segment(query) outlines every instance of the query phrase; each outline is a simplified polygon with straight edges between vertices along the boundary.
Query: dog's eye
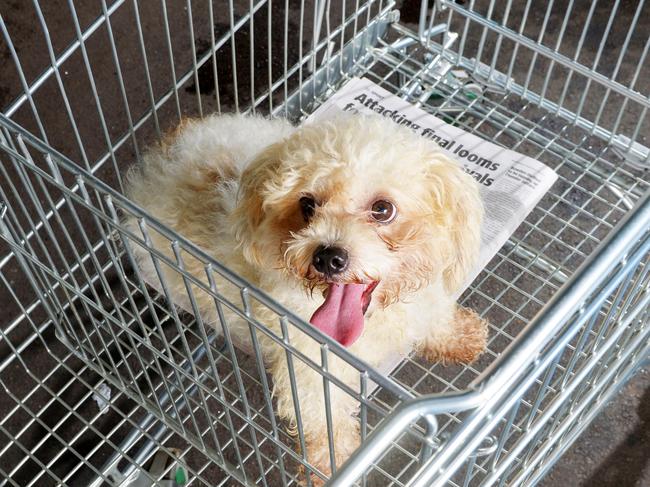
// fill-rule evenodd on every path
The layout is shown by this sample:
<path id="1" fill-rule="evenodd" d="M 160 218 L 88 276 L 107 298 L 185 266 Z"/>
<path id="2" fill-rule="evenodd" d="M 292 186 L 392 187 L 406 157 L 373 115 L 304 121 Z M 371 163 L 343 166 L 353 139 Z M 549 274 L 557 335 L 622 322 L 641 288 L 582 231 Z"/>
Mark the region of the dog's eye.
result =
<path id="1" fill-rule="evenodd" d="M 371 208 L 371 217 L 376 221 L 384 224 L 389 223 L 393 221 L 397 215 L 397 209 L 394 204 L 388 201 L 384 200 L 379 200 L 374 202 Z"/>
<path id="2" fill-rule="evenodd" d="M 315 211 L 316 203 L 314 198 L 310 196 L 302 196 L 299 201 L 301 209 L 302 214 L 305 220 L 305 221 L 309 221 L 313 216 Z"/>

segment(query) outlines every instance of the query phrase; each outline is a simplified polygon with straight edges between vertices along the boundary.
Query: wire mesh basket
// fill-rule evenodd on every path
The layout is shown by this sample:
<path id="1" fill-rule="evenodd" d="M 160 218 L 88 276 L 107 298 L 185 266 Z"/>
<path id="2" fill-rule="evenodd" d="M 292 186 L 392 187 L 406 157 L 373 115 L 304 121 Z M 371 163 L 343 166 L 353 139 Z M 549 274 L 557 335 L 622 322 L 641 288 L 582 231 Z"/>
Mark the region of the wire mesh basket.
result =
<path id="1" fill-rule="evenodd" d="M 612 395 L 648 358 L 650 204 L 648 197 L 650 77 L 648 8 L 643 1 L 423 2 L 368 0 L 159 1 L 35 2 L 0 6 L 3 62 L 0 73 L 0 296 L 5 314 L 1 329 L 0 470 L 3 485 L 294 485 L 329 479 L 307 457 L 300 423 L 297 442 L 275 415 L 271 387 L 257 343 L 261 336 L 286 350 L 287 368 L 308 367 L 323 377 L 323 394 L 344 393 L 357 403 L 363 446 L 330 478 L 331 485 L 532 485 L 539 481 Z M 123 172 L 152 143 L 186 117 L 234 111 L 267 113 L 300 122 L 352 76 L 363 76 L 463 129 L 544 162 L 558 173 L 559 180 L 460 299 L 491 322 L 488 351 L 476 364 L 447 366 L 409 357 L 388 375 L 378 372 L 322 336 L 288 310 L 135 206 L 123 194 Z M 133 259 L 136 247 L 185 276 L 189 296 L 182 311 L 166 293 L 145 283 Z M 211 295 L 222 322 L 234 313 L 249 322 L 252 349 L 245 353 L 234 347 L 228 331 L 206 327 L 192 302 L 192 285 Z M 289 329 L 309 334 L 319 343 L 319 356 L 306 357 L 290 345 Z M 344 360 L 355 371 L 356 387 L 348 387 L 327 370 L 332 360 Z M 281 334 L 271 333 L 251 311 L 261 306 L 279 321 Z M 201 261 L 207 280 L 200 282 L 184 271 L 184 255 Z M 152 232 L 168 241 L 174 258 L 156 252 L 149 244 Z M 136 218 L 140 227 L 134 233 L 120 224 L 125 213 Z M 225 285 L 237 290 L 239 298 L 229 301 L 221 291 Z"/>

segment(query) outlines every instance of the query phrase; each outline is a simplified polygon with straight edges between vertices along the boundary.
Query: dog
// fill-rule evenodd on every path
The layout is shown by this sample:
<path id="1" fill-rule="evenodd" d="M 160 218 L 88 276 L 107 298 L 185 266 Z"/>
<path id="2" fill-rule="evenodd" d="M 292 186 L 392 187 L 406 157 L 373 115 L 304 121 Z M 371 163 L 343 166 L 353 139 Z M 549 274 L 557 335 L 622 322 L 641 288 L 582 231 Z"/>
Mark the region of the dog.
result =
<path id="1" fill-rule="evenodd" d="M 190 240 L 200 248 L 372 366 L 379 366 L 391 356 L 405 356 L 414 350 L 430 361 L 469 363 L 479 356 L 486 347 L 487 325 L 475 312 L 458 306 L 455 301 L 478 258 L 483 210 L 477 183 L 432 142 L 385 118 L 351 115 L 294 127 L 287 120 L 238 115 L 214 115 L 201 120 L 186 120 L 127 173 L 127 196 L 159 221 Z M 294 360 L 295 384 L 309 463 L 327 477 L 332 471 L 322 376 L 300 360 Z M 331 387 L 330 401 L 334 459 L 338 467 L 359 446 L 358 402 L 337 387 Z M 285 350 L 263 333 L 256 333 L 264 359 L 272 378 L 278 414 L 295 434 L 297 420 Z M 162 275 L 168 291 L 177 304 L 187 302 L 187 281 L 167 264 L 155 267 L 150 253 L 145 247 L 133 246 L 140 271 L 154 282 Z M 321 345 L 295 327 L 289 329 L 291 347 L 320 364 Z M 353 389 L 358 389 L 359 372 L 331 354 L 327 370 Z M 202 320 L 220 328 L 213 298 L 190 283 Z M 247 322 L 230 313 L 225 319 L 232 340 L 251 343 L 251 333 Z M 253 306 L 254 317 L 282 338 L 278 317 L 263 306 Z M 171 260 L 177 260 L 167 238 L 150 231 L 150 245 Z M 204 265 L 186 253 L 182 256 L 185 271 L 206 282 Z M 224 297 L 241 306 L 240 288 L 223 284 L 219 289 Z M 136 218 L 127 218 L 125 224 L 134 234 L 141 235 Z"/>

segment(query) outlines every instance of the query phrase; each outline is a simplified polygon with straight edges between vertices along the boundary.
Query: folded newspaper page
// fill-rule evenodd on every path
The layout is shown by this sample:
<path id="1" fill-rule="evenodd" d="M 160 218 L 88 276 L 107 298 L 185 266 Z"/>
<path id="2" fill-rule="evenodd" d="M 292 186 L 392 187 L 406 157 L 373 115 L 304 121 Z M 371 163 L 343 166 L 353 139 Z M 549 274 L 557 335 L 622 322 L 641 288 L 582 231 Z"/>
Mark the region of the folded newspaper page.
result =
<path id="1" fill-rule="evenodd" d="M 353 78 L 309 116 L 305 123 L 330 119 L 344 112 L 379 115 L 389 118 L 398 124 L 407 126 L 420 135 L 436 142 L 447 155 L 458 162 L 480 185 L 485 211 L 482 233 L 482 242 L 479 262 L 463 290 L 470 284 L 504 244 L 557 179 L 557 174 L 542 163 L 529 157 L 501 147 L 447 123 L 391 93 L 367 79 Z"/>

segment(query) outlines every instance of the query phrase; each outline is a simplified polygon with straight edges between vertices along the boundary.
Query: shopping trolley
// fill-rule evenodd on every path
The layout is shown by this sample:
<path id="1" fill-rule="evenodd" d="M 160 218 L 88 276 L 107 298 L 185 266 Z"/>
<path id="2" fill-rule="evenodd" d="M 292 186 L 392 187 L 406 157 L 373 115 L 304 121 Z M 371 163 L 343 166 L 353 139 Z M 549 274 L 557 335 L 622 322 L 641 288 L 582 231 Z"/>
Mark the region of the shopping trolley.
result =
<path id="1" fill-rule="evenodd" d="M 32 1 L 0 6 L 1 55 L 0 120 L 0 296 L 3 312 L 1 332 L 0 463 L 1 485 L 297 485 L 322 475 L 309 463 L 299 418 L 295 438 L 273 414 L 273 396 L 255 338 L 264 333 L 285 349 L 288 368 L 300 363 L 322 374 L 324 399 L 337 387 L 357 401 L 363 446 L 331 476 L 331 485 L 532 485 L 538 482 L 602 407 L 650 356 L 649 293 L 650 202 L 648 196 L 650 82 L 648 8 L 644 1 L 429 1 L 396 3 L 390 0 L 110 1 Z M 300 121 L 353 76 L 365 77 L 450 123 L 543 162 L 558 172 L 559 180 L 460 299 L 491 322 L 488 353 L 469 366 L 443 366 L 408 357 L 388 375 L 370 368 L 185 239 L 159 223 L 122 196 L 124 171 L 153 142 L 184 117 L 231 111 L 264 113 Z M 220 317 L 233 312 L 250 323 L 252 350 L 237 350 L 225 328 L 206 326 L 194 308 L 192 288 L 210 293 Z M 163 287 L 144 282 L 132 255 L 136 247 L 148 249 L 153 259 L 182 273 L 188 284 L 187 301 L 174 304 Z M 286 337 L 294 326 L 320 341 L 321 357 L 302 357 Z M 345 386 L 328 372 L 327 363 L 337 357 L 358 371 L 358 387 Z M 282 334 L 274 337 L 252 312 L 253 302 L 270 310 L 280 322 Z M 205 265 L 205 283 L 184 272 L 182 255 L 191 255 Z M 152 232 L 165 236 L 174 252 L 174 260 L 147 247 Z M 241 300 L 228 302 L 219 291 L 224 286 L 238 286 Z M 139 232 L 132 233 L 119 223 L 126 214 L 138 218 Z"/>

